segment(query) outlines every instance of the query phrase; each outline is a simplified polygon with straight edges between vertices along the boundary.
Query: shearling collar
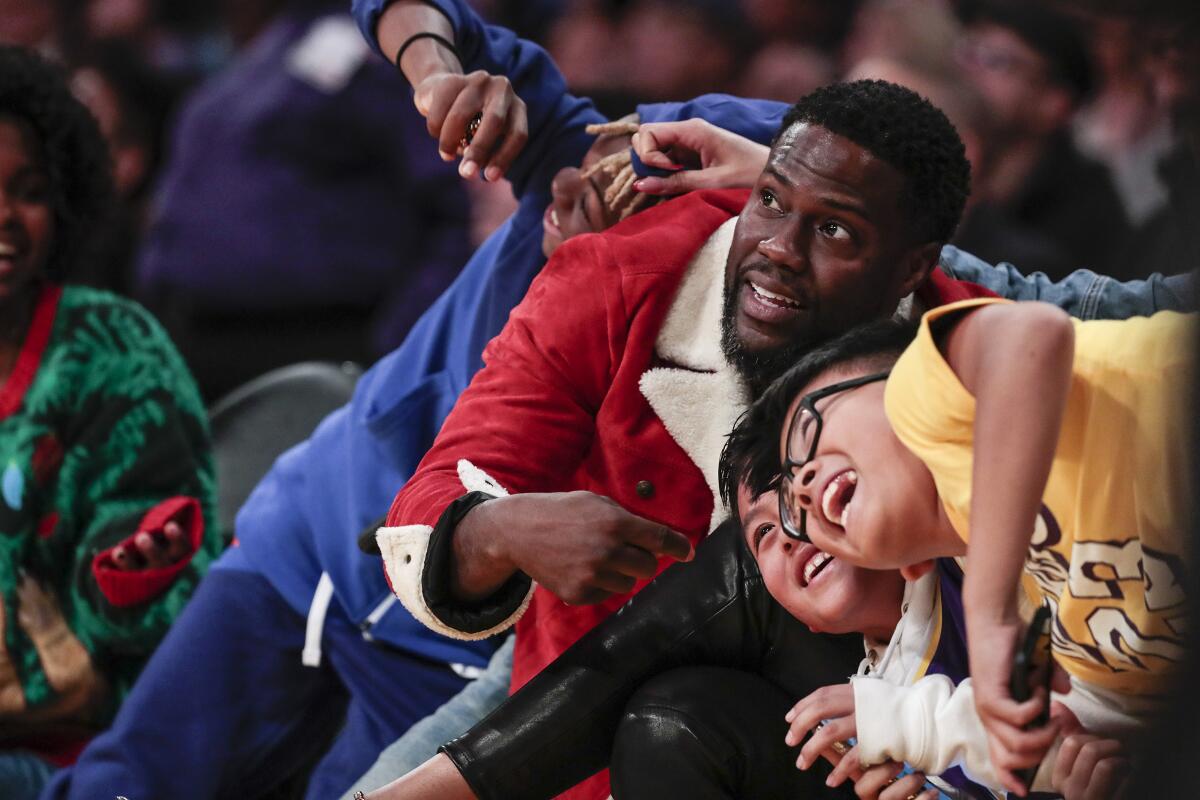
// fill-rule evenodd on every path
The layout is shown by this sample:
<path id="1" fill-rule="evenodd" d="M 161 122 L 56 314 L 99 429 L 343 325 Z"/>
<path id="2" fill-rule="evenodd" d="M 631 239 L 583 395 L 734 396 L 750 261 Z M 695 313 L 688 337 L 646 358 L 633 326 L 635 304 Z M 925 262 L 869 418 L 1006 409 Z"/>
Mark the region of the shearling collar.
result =
<path id="1" fill-rule="evenodd" d="M 719 459 L 726 437 L 748 402 L 748 392 L 721 350 L 720 331 L 725 265 L 736 221 L 735 217 L 722 224 L 691 259 L 655 344 L 655 353 L 666 366 L 655 366 L 645 372 L 639 382 L 641 392 L 678 445 L 700 469 L 713 496 L 713 513 L 710 523 L 710 531 L 729 514 L 720 501 L 717 480 Z"/>

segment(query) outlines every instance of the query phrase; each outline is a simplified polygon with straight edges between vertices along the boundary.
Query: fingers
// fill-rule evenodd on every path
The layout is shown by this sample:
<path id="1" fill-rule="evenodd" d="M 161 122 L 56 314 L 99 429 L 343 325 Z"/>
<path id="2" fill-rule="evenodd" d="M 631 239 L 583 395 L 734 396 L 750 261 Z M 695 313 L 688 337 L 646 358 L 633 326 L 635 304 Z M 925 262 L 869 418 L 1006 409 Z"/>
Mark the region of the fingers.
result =
<path id="1" fill-rule="evenodd" d="M 507 171 L 528 140 L 528 123 L 525 103 L 518 97 L 514 96 L 510 110 L 507 130 L 503 137 L 499 148 L 487 163 L 485 178 L 489 181 L 499 180 Z"/>
<path id="2" fill-rule="evenodd" d="M 634 184 L 634 190 L 651 195 L 675 195 L 706 188 L 721 188 L 717 183 L 713 174 L 717 170 L 682 170 L 671 175 L 662 177 L 650 176 L 638 179 Z"/>
<path id="3" fill-rule="evenodd" d="M 427 130 L 438 142 L 439 154 L 443 160 L 451 161 L 461 152 L 463 159 L 459 167 L 460 176 L 472 178 L 482 170 L 487 180 L 498 180 L 507 170 L 528 139 L 528 123 L 526 106 L 515 93 L 507 78 L 477 71 L 466 75 L 438 75 L 422 83 L 416 90 L 414 101 L 418 109 L 427 119 Z M 462 146 L 470 123 L 478 115 L 479 122 L 470 142 Z"/>
<path id="4" fill-rule="evenodd" d="M 894 783 L 884 787 L 879 796 L 879 800 L 905 800 L 912 796 L 925 796 L 929 792 L 923 791 L 925 784 L 925 776 L 919 772 L 897 777 Z M 931 796 L 936 797 L 938 793 L 934 792 Z"/>
<path id="5" fill-rule="evenodd" d="M 844 751 L 834 766 L 826 780 L 826 786 L 835 787 L 840 785 L 848 779 L 857 784 L 864 774 L 856 745 Z"/>
<path id="6" fill-rule="evenodd" d="M 836 718 L 847 718 L 853 726 L 855 710 L 853 688 L 849 683 L 819 688 L 798 702 L 784 718 L 791 725 L 789 736 L 795 734 L 795 738 L 787 743 L 794 745 L 799 743 L 807 731 L 817 726 L 821 721 Z M 856 725 L 849 735 L 856 735 Z"/>
<path id="7" fill-rule="evenodd" d="M 902 763 L 889 761 L 882 764 L 876 765 L 864 770 L 854 784 L 855 792 L 861 800 L 875 800 L 880 797 L 880 793 L 895 783 L 896 777 L 905 767 Z M 857 747 L 852 751 L 857 753 Z"/>
<path id="8" fill-rule="evenodd" d="M 691 543 L 686 536 L 663 525 L 631 515 L 632 519 L 624 528 L 624 538 L 626 543 L 642 549 L 656 556 L 665 556 L 680 561 L 689 561 L 695 556 Z"/>
<path id="9" fill-rule="evenodd" d="M 434 138 L 440 141 L 446 117 L 467 82 L 465 76 L 450 76 L 442 75 L 427 80 L 418 87 L 414 100 L 419 112 L 425 116 L 427 131 Z M 453 160 L 456 148 L 446 150 L 439 146 L 439 153 L 443 160 Z"/>
<path id="10" fill-rule="evenodd" d="M 130 547 L 123 545 L 119 545 L 113 548 L 112 555 L 113 562 L 117 569 L 121 571 L 130 571 L 141 569 L 143 564 L 143 558 L 139 550 L 135 547 Z"/>
<path id="11" fill-rule="evenodd" d="M 462 140 L 471 120 L 483 105 L 483 98 L 478 86 L 469 85 L 457 97 L 447 113 L 438 137 L 438 146 L 440 154 L 457 154 Z M 459 174 L 466 179 L 472 177 L 478 170 L 478 163 L 465 157 L 459 166 Z"/>
<path id="12" fill-rule="evenodd" d="M 464 151 L 462 167 L 484 165 L 488 164 L 495 148 L 499 143 L 505 132 L 509 110 L 511 105 L 511 98 L 507 92 L 502 92 L 497 96 L 491 96 L 485 101 L 484 108 L 478 112 L 480 119 L 478 127 Z M 473 115 L 466 124 L 470 124 Z"/>
<path id="13" fill-rule="evenodd" d="M 664 146 L 659 141 L 655 133 L 658 125 L 650 124 L 641 127 L 633 135 L 631 139 L 631 145 L 644 164 L 655 168 L 671 170 L 681 168 L 664 150 Z"/>
<path id="14" fill-rule="evenodd" d="M 648 579 L 654 577 L 658 570 L 658 562 L 656 558 L 644 549 L 627 545 L 614 552 L 610 559 L 610 563 L 618 573 L 638 579 Z"/>
<path id="15" fill-rule="evenodd" d="M 118 545 L 112 549 L 112 560 L 118 570 L 125 571 L 162 568 L 177 562 L 186 556 L 190 549 L 183 527 L 176 522 L 170 521 L 165 525 L 160 534 L 146 531 L 139 532 L 134 536 L 131 544 Z"/>
<path id="16" fill-rule="evenodd" d="M 190 549 L 183 527 L 176 522 L 170 521 L 164 527 L 163 532 L 167 542 L 167 552 L 169 562 L 173 563 L 183 558 Z"/>
<path id="17" fill-rule="evenodd" d="M 801 750 L 796 762 L 799 769 L 808 769 L 817 759 L 823 750 L 830 749 L 837 751 L 850 748 L 844 742 L 855 734 L 853 719 L 842 717 L 827 722 L 815 730 Z M 793 747 L 799 740 L 796 736 L 796 730 L 794 726 L 785 737 L 785 743 Z"/>
<path id="18" fill-rule="evenodd" d="M 1078 732 L 1066 737 L 1059 749 L 1052 774 L 1053 787 L 1064 795 L 1065 800 L 1094 800 L 1116 796 L 1128 773 L 1130 763 L 1122 755 L 1122 746 L 1118 741 Z"/>
<path id="19" fill-rule="evenodd" d="M 1004 757 L 999 766 L 1012 769 L 1034 766 L 1039 763 L 1059 733 L 1059 725 L 1054 722 L 1038 728 L 1025 730 L 1002 723 L 993 723 L 988 729 L 994 740 L 1004 752 Z"/>

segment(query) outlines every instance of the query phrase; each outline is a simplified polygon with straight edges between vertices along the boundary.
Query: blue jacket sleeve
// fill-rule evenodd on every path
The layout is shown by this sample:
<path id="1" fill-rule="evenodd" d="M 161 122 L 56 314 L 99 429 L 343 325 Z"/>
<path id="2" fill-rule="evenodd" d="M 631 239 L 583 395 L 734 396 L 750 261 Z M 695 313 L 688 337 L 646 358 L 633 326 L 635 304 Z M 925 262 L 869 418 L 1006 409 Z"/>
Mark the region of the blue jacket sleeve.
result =
<path id="1" fill-rule="evenodd" d="M 1123 282 L 1086 270 L 1078 270 L 1056 283 L 1040 272 L 1024 276 L 1011 264 L 992 265 L 954 246 L 945 246 L 942 251 L 940 262 L 942 269 L 952 277 L 981 285 L 1001 296 L 1014 300 L 1036 300 L 1053 304 L 1080 319 L 1123 319 L 1135 316 L 1148 316 L 1162 310 L 1193 311 L 1197 309 L 1196 277 L 1190 273 L 1167 277 L 1157 273 L 1144 280 Z"/>
<path id="2" fill-rule="evenodd" d="M 605 121 L 590 102 L 568 93 L 565 81 L 549 55 L 538 45 L 521 39 L 505 28 L 485 24 L 464 0 L 425 0 L 448 18 L 454 31 L 454 38 L 464 71 L 482 70 L 491 74 L 508 76 L 516 92 L 526 104 L 530 139 L 506 174 L 519 200 L 529 191 L 547 192 L 555 173 L 565 164 L 579 164 L 591 141 L 583 132 L 585 125 Z M 380 52 L 375 32 L 379 17 L 391 0 L 353 0 L 353 13 L 356 21 L 371 47 Z"/>
<path id="3" fill-rule="evenodd" d="M 638 109 L 640 121 L 644 123 L 682 120 L 697 117 L 704 119 L 712 124 L 763 144 L 769 143 L 776 133 L 788 108 L 786 104 L 766 100 L 746 99 L 723 94 L 705 94 L 688 101 L 640 105 Z"/>

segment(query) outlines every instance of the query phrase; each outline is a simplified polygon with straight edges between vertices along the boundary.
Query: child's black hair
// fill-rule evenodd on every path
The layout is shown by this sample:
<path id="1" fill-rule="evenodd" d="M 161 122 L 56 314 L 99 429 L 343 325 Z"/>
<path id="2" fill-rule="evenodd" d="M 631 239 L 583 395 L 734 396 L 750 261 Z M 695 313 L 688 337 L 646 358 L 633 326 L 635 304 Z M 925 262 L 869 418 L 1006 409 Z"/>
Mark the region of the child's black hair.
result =
<path id="1" fill-rule="evenodd" d="M 65 73 L 33 52 L 20 47 L 0 45 L 0 119 L 13 119 L 28 127 L 39 144 L 49 177 L 51 200 L 55 221 L 53 244 L 46 267 L 47 277 L 61 282 L 84 255 L 96 232 L 110 210 L 113 192 L 109 151 L 93 116 L 71 93 Z"/>
<path id="2" fill-rule="evenodd" d="M 917 326 L 915 322 L 886 319 L 866 323 L 810 351 L 768 387 L 762 395 L 738 420 L 728 437 L 721 456 L 718 478 L 721 495 L 727 507 L 736 511 L 738 483 L 745 482 L 754 497 L 776 488 L 780 475 L 780 440 L 783 426 L 788 423 L 787 412 L 801 390 L 829 371 L 854 365 L 870 370 L 882 370 L 891 366 L 915 337 Z"/>

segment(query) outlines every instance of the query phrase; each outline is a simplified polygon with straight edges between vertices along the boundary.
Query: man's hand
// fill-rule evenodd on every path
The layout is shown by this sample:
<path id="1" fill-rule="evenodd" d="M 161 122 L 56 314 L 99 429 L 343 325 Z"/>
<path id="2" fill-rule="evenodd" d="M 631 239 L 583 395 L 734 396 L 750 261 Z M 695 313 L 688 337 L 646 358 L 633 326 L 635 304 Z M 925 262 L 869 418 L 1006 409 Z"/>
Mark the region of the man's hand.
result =
<path id="1" fill-rule="evenodd" d="M 990 758 L 997 775 L 1006 788 L 1023 796 L 1029 789 L 1017 775 L 1017 771 L 1038 766 L 1059 732 L 1060 724 L 1055 720 L 1049 721 L 1045 726 L 1031 730 L 1022 730 L 1040 716 L 1047 704 L 1046 687 L 1039 681 L 1029 700 L 1019 703 L 1012 698 L 1009 685 L 1013 657 L 1024 626 L 1016 616 L 999 619 L 990 614 L 977 614 L 968 617 L 970 667 L 976 710 L 988 734 Z"/>
<path id="2" fill-rule="evenodd" d="M 595 604 L 612 595 L 631 592 L 637 580 L 652 578 L 657 571 L 657 560 L 660 555 L 688 562 L 694 556 L 691 544 L 684 535 L 626 511 L 611 499 L 583 491 L 565 493 L 521 494 L 496 499 L 475 507 L 459 523 L 454 534 L 455 592 L 464 599 L 476 599 L 495 591 L 515 570 L 521 570 L 568 604 Z"/>
<path id="3" fill-rule="evenodd" d="M 448 162 L 461 153 L 463 159 L 458 171 L 465 178 L 472 178 L 483 166 L 483 176 L 490 181 L 499 181 L 528 140 L 528 126 L 525 103 L 516 95 L 508 78 L 477 71 L 468 74 L 442 72 L 431 75 L 415 85 L 414 102 L 418 111 L 426 118 L 429 134 L 438 140 L 439 155 Z M 464 150 L 461 145 L 470 123 L 477 114 L 480 118 L 478 127 Z"/>
<path id="4" fill-rule="evenodd" d="M 403 55 L 397 65 L 413 87 L 415 108 L 427 119 L 427 130 L 438 142 L 439 153 L 446 162 L 462 155 L 458 173 L 468 180 L 481 171 L 488 181 L 500 180 L 528 139 L 528 127 L 525 104 L 514 92 L 507 78 L 478 71 L 465 75 L 457 54 L 436 38 L 412 38 L 419 34 L 434 34 L 448 42 L 454 42 L 455 34 L 447 18 L 435 8 L 420 0 L 393 0 L 379 19 L 376 31 L 381 50 L 392 59 L 403 47 Z M 468 136 L 469 126 L 477 116 L 479 125 L 472 135 Z"/>
<path id="5" fill-rule="evenodd" d="M 676 169 L 681 165 L 689 167 L 666 177 L 646 177 L 637 181 L 633 188 L 644 193 L 659 195 L 674 195 L 694 190 L 744 187 L 753 186 L 766 164 L 769 148 L 713 125 L 702 119 L 696 118 L 677 122 L 651 123 L 641 125 L 631 141 L 639 158 L 648 166 L 666 169 Z"/>
<path id="6" fill-rule="evenodd" d="M 168 566 L 177 562 L 189 554 L 190 547 L 182 527 L 176 521 L 169 521 L 164 526 L 160 536 L 146 531 L 139 532 L 134 538 L 132 546 L 118 545 L 112 550 L 112 560 L 118 570 L 125 571 L 132 571 L 144 569 L 156 569 Z"/>

